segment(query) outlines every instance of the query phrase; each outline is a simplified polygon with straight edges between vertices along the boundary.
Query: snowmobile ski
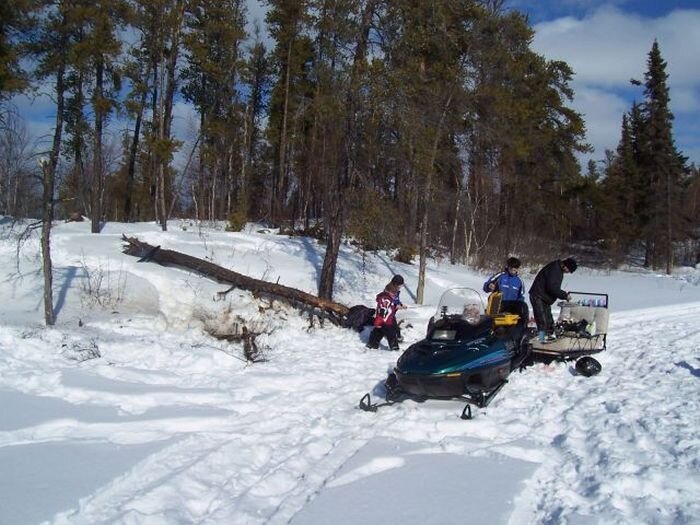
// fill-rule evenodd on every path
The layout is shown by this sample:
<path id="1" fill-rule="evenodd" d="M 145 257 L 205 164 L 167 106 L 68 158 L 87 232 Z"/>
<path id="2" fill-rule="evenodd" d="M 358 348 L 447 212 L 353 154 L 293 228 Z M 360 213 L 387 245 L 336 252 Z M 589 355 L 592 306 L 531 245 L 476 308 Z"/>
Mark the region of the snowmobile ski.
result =
<path id="1" fill-rule="evenodd" d="M 361 399 L 358 407 L 364 411 L 371 412 L 375 412 L 381 407 L 394 405 L 395 401 L 388 400 L 382 403 L 372 403 L 370 394 L 366 393 Z"/>

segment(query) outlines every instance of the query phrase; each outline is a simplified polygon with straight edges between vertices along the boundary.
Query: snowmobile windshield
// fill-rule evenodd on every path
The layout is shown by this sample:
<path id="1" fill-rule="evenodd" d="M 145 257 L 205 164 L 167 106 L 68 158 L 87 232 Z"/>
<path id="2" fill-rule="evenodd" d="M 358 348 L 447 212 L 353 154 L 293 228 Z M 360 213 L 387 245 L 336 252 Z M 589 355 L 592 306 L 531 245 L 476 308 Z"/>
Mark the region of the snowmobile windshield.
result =
<path id="1" fill-rule="evenodd" d="M 453 288 L 444 292 L 439 302 L 436 314 L 435 319 L 451 316 L 459 316 L 470 323 L 474 324 L 478 323 L 484 311 L 484 305 L 480 295 L 476 290 L 469 288 Z"/>

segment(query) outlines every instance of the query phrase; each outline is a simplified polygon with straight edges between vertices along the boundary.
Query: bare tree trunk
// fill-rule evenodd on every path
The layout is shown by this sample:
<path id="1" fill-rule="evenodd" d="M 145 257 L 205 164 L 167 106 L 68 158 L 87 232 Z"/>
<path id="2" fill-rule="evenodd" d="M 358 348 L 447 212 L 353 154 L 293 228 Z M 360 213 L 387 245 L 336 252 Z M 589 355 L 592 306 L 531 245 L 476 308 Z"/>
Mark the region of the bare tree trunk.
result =
<path id="1" fill-rule="evenodd" d="M 95 88 L 95 135 L 94 142 L 95 146 L 93 154 L 93 169 L 91 189 L 91 233 L 99 233 L 101 229 L 103 192 L 104 182 L 102 159 L 102 141 L 104 117 L 104 113 L 102 109 L 103 101 L 104 64 L 102 60 L 98 59 L 96 67 Z"/>
<path id="2" fill-rule="evenodd" d="M 148 203 L 152 208 L 153 218 L 156 223 L 159 223 L 158 204 L 159 204 L 158 165 L 158 160 L 157 149 L 152 146 L 149 149 L 149 188 L 152 201 Z M 152 65 L 151 69 L 153 74 L 152 83 L 151 109 L 152 119 L 150 128 L 153 135 L 157 139 L 156 125 L 155 124 L 158 120 L 161 83 L 160 80 L 161 76 L 160 69 L 161 62 L 158 61 L 158 57 L 154 55 L 152 59 Z"/>
<path id="3" fill-rule="evenodd" d="M 473 230 L 467 227 L 467 223 L 465 220 L 464 225 L 465 252 L 463 263 L 469 264 L 471 255 L 471 251 L 473 236 Z"/>
<path id="4" fill-rule="evenodd" d="M 427 174 L 424 197 L 424 204 L 423 217 L 421 223 L 419 255 L 419 271 L 417 288 L 416 293 L 416 304 L 423 304 L 425 284 L 425 275 L 427 264 L 427 237 L 429 225 L 429 216 L 430 204 L 432 201 L 432 180 L 440 137 L 447 112 L 451 104 L 452 98 L 452 93 L 450 93 L 445 102 L 441 116 L 434 137 L 430 159 L 427 168 Z"/>
<path id="5" fill-rule="evenodd" d="M 41 243 L 42 251 L 44 286 L 44 318 L 47 326 L 52 326 L 55 322 L 53 303 L 53 287 L 52 264 L 50 250 L 50 238 L 54 207 L 54 184 L 61 143 L 64 109 L 64 83 L 65 63 L 60 64 L 56 78 L 56 122 L 50 159 L 46 162 L 42 161 L 43 181 L 43 202 L 42 235 Z"/>
<path id="6" fill-rule="evenodd" d="M 200 217 L 199 207 L 198 204 L 196 188 L 194 184 L 192 184 L 191 187 L 192 197 L 195 210 L 195 218 L 199 223 Z"/>
<path id="7" fill-rule="evenodd" d="M 281 219 L 283 204 L 285 195 L 286 181 L 286 159 L 287 137 L 288 118 L 289 106 L 289 95 L 291 80 L 291 60 L 293 44 L 293 40 L 290 40 L 288 44 L 286 69 L 285 70 L 285 85 L 283 105 L 282 124 L 279 145 L 279 166 L 277 174 L 277 180 L 273 188 L 272 217 L 273 224 L 277 224 Z"/>
<path id="8" fill-rule="evenodd" d="M 419 265 L 418 280 L 416 292 L 416 304 L 423 304 L 425 284 L 425 277 L 427 265 L 427 233 L 429 225 L 429 202 L 427 196 L 424 203 L 423 217 L 421 221 L 419 247 Z M 426 188 L 431 194 L 430 186 L 430 182 L 429 181 Z"/>
<path id="9" fill-rule="evenodd" d="M 250 116 L 253 112 L 250 101 L 246 106 L 243 121 L 244 125 L 242 146 L 241 153 L 242 160 L 240 174 L 240 193 L 239 202 L 243 204 L 246 217 L 248 217 L 247 197 L 248 193 L 248 184 L 247 180 L 249 169 L 253 153 L 251 145 L 252 141 L 252 130 L 254 125 L 253 120 Z"/>
<path id="10" fill-rule="evenodd" d="M 51 326 L 55 324 L 52 287 L 53 282 L 52 271 L 52 264 L 50 250 L 50 239 L 53 216 L 53 197 L 54 175 L 53 175 L 50 161 L 42 163 L 43 177 L 43 206 L 42 229 L 41 243 L 43 267 L 44 295 L 44 317 L 46 326 Z"/>
<path id="11" fill-rule="evenodd" d="M 456 254 L 457 248 L 457 238 L 458 226 L 461 208 L 462 194 L 462 190 L 461 183 L 457 174 L 455 177 L 457 185 L 458 191 L 456 199 L 454 217 L 452 228 L 452 232 L 450 250 L 450 263 L 454 265 L 457 260 Z"/>
<path id="12" fill-rule="evenodd" d="M 227 148 L 227 152 L 226 156 L 227 160 L 226 185 L 226 210 L 224 218 L 226 221 L 231 216 L 234 186 L 234 176 L 233 163 L 234 155 L 233 146 L 231 143 Z"/>
<path id="13" fill-rule="evenodd" d="M 159 82 L 159 90 L 160 96 L 158 104 L 158 113 L 157 117 L 158 129 L 158 135 L 160 146 L 155 153 L 157 166 L 156 177 L 157 175 L 157 188 L 156 215 L 161 226 L 162 231 L 167 231 L 167 219 L 165 215 L 165 159 L 162 150 L 165 138 L 165 64 L 164 66 L 165 57 L 161 55 Z"/>
<path id="14" fill-rule="evenodd" d="M 124 207 L 124 220 L 129 223 L 132 219 L 132 199 L 134 184 L 136 160 L 138 152 L 138 148 L 140 139 L 140 132 L 144 106 L 146 101 L 147 92 L 144 90 L 141 99 L 140 107 L 135 122 L 134 133 L 129 153 L 127 172 L 127 176 Z"/>
<path id="15" fill-rule="evenodd" d="M 173 195 L 168 212 L 168 217 L 172 216 L 173 211 L 178 199 L 179 193 L 178 189 L 186 178 L 194 153 L 196 150 L 202 135 L 200 133 L 197 137 L 188 157 L 188 160 L 180 175 L 179 180 L 175 184 L 175 191 L 173 191 Z M 196 199 L 196 195 L 194 193 L 194 185 L 192 185 L 192 196 L 195 206 L 195 218 L 198 219 Z"/>
<path id="16" fill-rule="evenodd" d="M 134 133 L 129 151 L 129 155 L 127 167 L 127 176 L 124 207 L 124 221 L 131 222 L 133 213 L 132 209 L 133 205 L 132 202 L 134 187 L 136 162 L 140 140 L 141 127 L 143 119 L 143 115 L 148 93 L 148 89 L 143 89 L 135 121 Z M 150 76 L 150 61 L 146 67 L 146 74 L 142 77 L 147 80 Z"/>
<path id="17" fill-rule="evenodd" d="M 184 1 L 178 1 L 174 8 L 176 11 L 176 20 L 171 37 L 169 53 L 165 67 L 167 72 L 166 80 L 166 84 L 161 91 L 164 101 L 163 101 L 161 117 L 162 129 L 161 141 L 171 140 L 171 127 L 173 106 L 176 87 L 176 82 L 175 78 L 177 62 L 179 54 L 180 38 L 185 5 Z M 160 210 L 162 231 L 167 231 L 168 209 L 166 199 L 166 191 L 167 187 L 166 183 L 166 179 L 168 172 L 169 157 L 160 159 Z"/>
<path id="18" fill-rule="evenodd" d="M 328 224 L 326 251 L 324 258 L 319 285 L 319 297 L 324 299 L 331 300 L 333 292 L 334 280 L 337 265 L 340 243 L 342 236 L 342 225 L 344 221 L 343 210 L 339 207 Z"/>
<path id="19" fill-rule="evenodd" d="M 217 156 L 213 170 L 210 197 L 210 211 L 209 220 L 213 222 L 216 218 L 216 201 L 217 187 L 218 177 L 220 166 L 220 160 Z"/>
<path id="20" fill-rule="evenodd" d="M 80 130 L 76 130 L 73 137 L 73 160 L 72 175 L 74 178 L 77 204 L 72 211 L 79 211 L 92 217 L 92 196 L 86 180 L 86 171 L 83 156 L 85 148 L 85 140 L 84 131 Z M 83 91 L 84 83 L 84 71 L 78 71 L 73 90 L 81 108 L 84 108 L 84 95 Z"/>
<path id="21" fill-rule="evenodd" d="M 159 203 L 159 215 L 161 219 L 161 227 L 162 231 L 167 231 L 167 224 L 166 201 L 165 197 L 166 193 L 165 179 L 166 175 L 165 163 L 161 161 L 159 164 L 159 194 L 160 198 Z"/>
<path id="22" fill-rule="evenodd" d="M 342 159 L 340 163 L 340 169 L 335 181 L 331 183 L 328 202 L 330 209 L 325 212 L 331 215 L 327 221 L 328 229 L 327 233 L 328 237 L 319 286 L 319 297 L 331 300 L 333 292 L 333 286 L 340 244 L 345 226 L 345 192 L 351 185 L 354 170 L 355 156 L 354 148 L 356 140 L 357 120 L 356 112 L 358 104 L 360 69 L 366 58 L 370 26 L 376 5 L 376 1 L 372 0 L 367 3 L 363 12 L 349 82 L 345 106 L 345 125 L 343 141 Z"/>

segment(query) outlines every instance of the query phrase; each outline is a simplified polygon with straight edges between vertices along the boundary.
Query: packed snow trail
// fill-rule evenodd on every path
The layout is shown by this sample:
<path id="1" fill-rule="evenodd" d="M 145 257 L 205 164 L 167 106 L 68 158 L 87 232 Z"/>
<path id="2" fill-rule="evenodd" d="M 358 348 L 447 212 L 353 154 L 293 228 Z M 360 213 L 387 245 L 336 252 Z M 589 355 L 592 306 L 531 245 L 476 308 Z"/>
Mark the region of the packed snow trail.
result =
<path id="1" fill-rule="evenodd" d="M 459 419 L 464 403 L 453 401 L 404 402 L 367 414 L 356 407 L 364 392 L 382 393 L 380 385 L 399 353 L 364 349 L 368 333 L 315 324 L 291 310 L 267 305 L 262 315 L 250 294 L 232 294 L 226 305 L 210 301 L 220 287 L 174 269 L 137 263 L 119 252 L 117 227 L 96 238 L 73 226 L 57 229 L 56 251 L 62 304 L 56 328 L 40 328 L 38 258 L 23 256 L 21 280 L 12 272 L 0 281 L 0 289 L 9 299 L 0 310 L 0 449 L 0 523 L 7 525 L 47 522 L 62 524 L 125 523 L 327 524 L 330 514 L 334 523 L 384 523 L 388 518 L 404 523 L 490 523 L 698 523 L 700 483 L 699 397 L 700 389 L 700 294 L 695 285 L 655 276 L 604 275 L 578 270 L 572 289 L 614 291 L 607 352 L 598 356 L 604 371 L 592 379 L 576 375 L 571 364 L 536 365 L 510 375 L 509 382 L 487 409 L 476 409 L 472 422 Z M 313 290 L 308 274 L 319 259 L 309 241 L 250 234 L 168 232 L 168 243 L 200 257 L 203 243 L 210 258 L 284 276 L 284 283 Z M 367 303 L 391 274 L 384 257 L 367 257 L 364 268 L 350 248 L 344 246 L 338 271 L 345 304 Z M 268 361 L 246 365 L 239 346 L 218 341 L 202 332 L 213 308 L 215 316 L 259 315 L 265 330 L 258 340 Z M 81 271 L 70 271 L 81 259 L 127 278 L 126 299 L 115 312 L 78 304 Z M 457 266 L 441 265 L 430 268 L 431 298 L 453 285 L 478 287 L 484 277 Z M 400 314 L 413 326 L 405 328 L 403 348 L 422 337 L 433 307 L 412 306 Z M 640 286 L 649 281 L 648 296 L 667 306 L 632 310 Z M 151 243 L 166 244 L 152 225 L 133 225 Z M 13 246 L 0 242 L 0 258 L 4 268 L 12 268 Z M 407 265 L 399 269 L 413 283 L 415 269 Z"/>
<path id="2" fill-rule="evenodd" d="M 537 421 L 542 444 L 550 437 L 551 453 L 525 491 L 530 493 L 531 518 L 511 519 L 511 523 L 556 522 L 576 513 L 590 516 L 600 523 L 695 523 L 700 513 L 700 500 L 693 495 L 700 494 L 698 419 L 700 384 L 699 364 L 700 330 L 698 326 L 700 303 L 669 308 L 642 310 L 614 315 L 608 339 L 609 352 L 599 357 L 604 367 L 601 375 L 588 379 L 572 376 L 554 391 L 551 385 L 538 382 L 530 392 L 535 399 L 547 398 L 548 403 L 531 416 Z"/>
<path id="3" fill-rule="evenodd" d="M 570 365 L 537 365 L 511 376 L 511 381 L 487 409 L 479 409 L 475 420 L 466 423 L 458 418 L 461 403 L 434 401 L 424 403 L 406 402 L 369 414 L 355 409 L 363 388 L 381 380 L 396 353 L 364 350 L 355 333 L 328 327 L 309 334 L 299 325 L 293 347 L 269 341 L 276 350 L 270 362 L 238 369 L 241 373 L 227 383 L 222 377 L 190 379 L 180 408 L 206 407 L 226 411 L 226 416 L 117 420 L 109 423 L 57 420 L 33 427 L 0 433 L 0 447 L 48 441 L 130 443 L 163 441 L 163 448 L 81 501 L 79 506 L 54 517 L 56 523 L 136 522 L 285 523 L 333 478 L 334 473 L 367 442 L 381 437 L 418 443 L 423 452 L 478 456 L 504 456 L 540 464 L 520 495 L 509 523 L 549 523 L 583 515 L 608 523 L 691 523 L 700 512 L 695 496 L 700 488 L 696 437 L 698 388 L 696 348 L 700 347 L 700 331 L 696 328 L 699 304 L 613 315 L 607 353 L 600 355 L 604 372 L 592 379 L 574 375 Z M 76 397 L 55 375 L 59 362 L 45 363 L 45 355 L 35 357 L 34 370 L 47 369 L 23 389 L 43 396 L 51 391 L 80 404 L 113 406 L 148 416 L 148 410 L 173 402 L 179 391 L 173 382 L 147 368 L 148 357 L 126 369 L 128 378 L 159 379 L 157 383 L 132 383 L 142 401 L 137 405 L 123 401 L 131 395 L 72 387 Z M 2 341 L 4 359 L 28 364 L 26 333 L 14 338 L 5 331 Z M 95 360 L 80 365 L 96 387 L 107 369 L 110 381 L 118 381 L 119 362 L 106 367 Z M 162 343 L 162 350 L 175 355 L 185 344 Z M 79 372 L 63 365 L 59 375 L 67 378 Z M 13 355 L 12 346 L 24 348 L 23 355 Z M 149 335 L 144 332 L 140 339 L 148 345 Z"/>

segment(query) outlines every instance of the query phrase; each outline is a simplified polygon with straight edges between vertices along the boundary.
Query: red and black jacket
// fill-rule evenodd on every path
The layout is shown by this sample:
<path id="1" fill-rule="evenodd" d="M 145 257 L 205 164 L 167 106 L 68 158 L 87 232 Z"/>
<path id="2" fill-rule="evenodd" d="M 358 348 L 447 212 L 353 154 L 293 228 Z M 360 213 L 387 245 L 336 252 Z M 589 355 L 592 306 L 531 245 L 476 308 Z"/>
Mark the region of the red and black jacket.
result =
<path id="1" fill-rule="evenodd" d="M 400 303 L 396 302 L 397 295 L 386 289 L 383 292 L 379 293 L 376 297 L 377 304 L 374 322 L 374 327 L 391 326 L 396 324 L 395 316 Z"/>

